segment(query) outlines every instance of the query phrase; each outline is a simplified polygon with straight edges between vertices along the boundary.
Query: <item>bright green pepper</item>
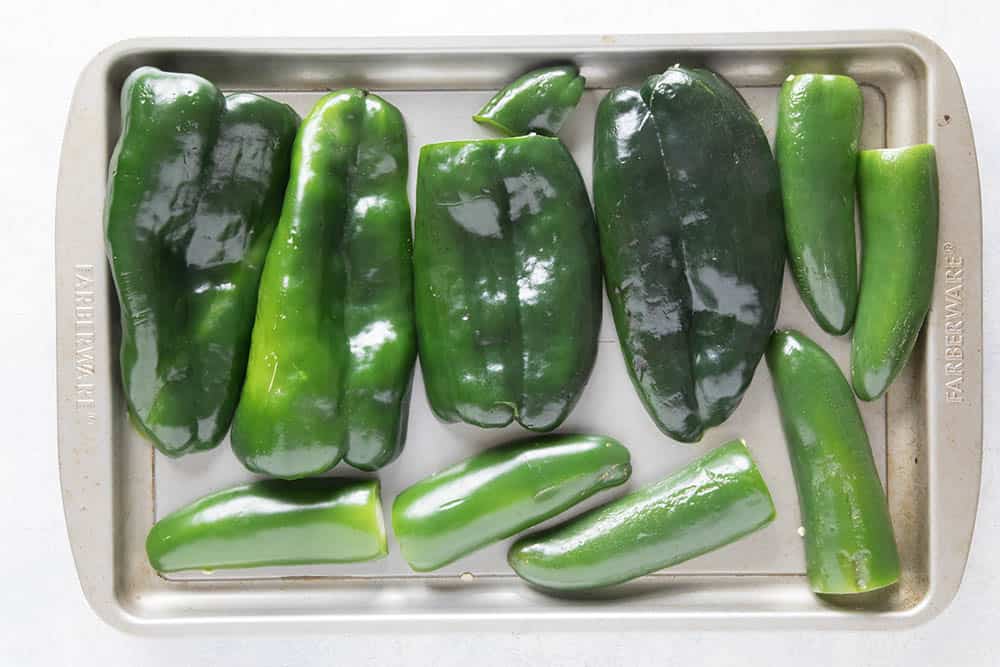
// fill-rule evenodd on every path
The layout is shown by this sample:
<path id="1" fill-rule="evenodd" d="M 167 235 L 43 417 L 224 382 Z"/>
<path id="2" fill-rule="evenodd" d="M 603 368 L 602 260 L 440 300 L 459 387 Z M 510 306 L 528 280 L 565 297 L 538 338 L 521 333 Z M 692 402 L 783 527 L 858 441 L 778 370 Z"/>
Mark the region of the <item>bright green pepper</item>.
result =
<path id="1" fill-rule="evenodd" d="M 248 469 L 278 477 L 295 478 L 319 473 L 335 465 L 343 457 L 353 466 L 372 471 L 397 457 L 405 439 L 411 381 L 416 351 L 413 305 L 409 206 L 406 193 L 407 147 L 404 119 L 396 108 L 375 95 L 355 88 L 329 94 L 318 102 L 303 123 L 295 142 L 288 192 L 263 273 L 246 381 L 233 425 L 232 449 Z"/>
<path id="2" fill-rule="evenodd" d="M 488 450 L 418 482 L 401 493 L 393 504 L 393 528 L 404 556 L 414 570 L 427 571 L 439 568 L 478 548 L 505 538 L 556 515 L 601 490 L 625 483 L 631 472 L 629 453 L 619 442 L 605 436 L 561 435 L 513 443 Z"/>
<path id="3" fill-rule="evenodd" d="M 862 276 L 857 315 L 852 340 L 852 380 L 855 393 L 864 401 L 874 400 L 883 395 L 908 360 L 930 306 L 936 260 L 939 212 L 937 167 L 934 146 L 924 144 L 904 148 L 862 151 L 859 158 L 858 178 L 862 239 Z"/>
<path id="4" fill-rule="evenodd" d="M 621 583 L 673 565 L 726 545 L 769 524 L 775 516 L 773 502 L 767 487 L 743 442 L 733 440 L 659 482 L 547 530 L 520 539 L 509 550 L 508 561 L 517 574 L 530 583 L 544 589 L 565 591 L 590 589 Z"/>
<path id="5" fill-rule="evenodd" d="M 350 480 L 330 478 L 314 478 L 294 481 L 267 480 L 217 492 L 204 497 L 158 521 L 147 536 L 146 547 L 149 563 L 159 572 L 245 568 L 264 566 L 356 562 L 382 558 L 388 553 L 378 480 Z"/>
<path id="6" fill-rule="evenodd" d="M 523 75 L 494 95 L 473 118 L 478 123 L 490 126 L 509 136 L 517 136 L 533 132 L 555 137 L 582 97 L 585 80 L 574 65 L 536 69 Z"/>
<path id="7" fill-rule="evenodd" d="M 808 578 L 814 591 L 822 593 L 854 593 L 872 590 L 893 584 L 899 577 L 900 563 L 885 495 L 876 470 L 867 434 L 851 389 L 836 363 L 819 345 L 796 331 L 777 331 L 772 337 L 767 356 L 798 491 L 804 534 Z"/>
<path id="8" fill-rule="evenodd" d="M 681 442 L 698 442 L 705 430 L 721 423 L 737 408 L 760 360 L 777 317 L 786 253 L 778 174 L 766 137 L 756 117 L 733 87 L 713 72 L 672 67 L 662 75 L 651 77 L 641 89 L 618 88 L 606 95 L 597 112 L 594 145 L 594 197 L 608 294 L 622 350 L 633 383 L 651 417 L 662 431 Z"/>
<path id="9" fill-rule="evenodd" d="M 857 301 L 857 259 L 855 238 L 854 199 L 858 149 L 863 117 L 862 94 L 854 80 L 847 76 L 804 74 L 787 78 L 780 91 L 775 150 L 781 178 L 790 267 L 802 299 L 820 326 L 829 333 L 839 335 L 846 333 L 853 322 Z"/>
<path id="10" fill-rule="evenodd" d="M 528 429 L 547 432 L 560 424 L 578 399 L 593 366 L 601 317 L 601 269 L 596 230 L 585 186 L 571 155 L 558 139 L 533 135 L 524 137 L 427 145 L 421 150 L 417 188 L 414 259 L 415 293 L 421 364 L 430 405 L 438 417 L 448 422 L 461 420 L 484 427 L 503 427 L 515 420 Z"/>
<path id="11" fill-rule="evenodd" d="M 107 253 L 119 299 L 122 331 L 120 354 L 122 382 L 133 422 L 164 454 L 175 456 L 216 446 L 228 430 L 243 380 L 261 268 L 278 216 L 285 188 L 298 117 L 289 106 L 252 94 L 223 95 L 213 84 L 195 75 L 170 73 L 143 66 L 127 77 L 121 93 L 122 132 L 111 160 L 105 214 Z"/>

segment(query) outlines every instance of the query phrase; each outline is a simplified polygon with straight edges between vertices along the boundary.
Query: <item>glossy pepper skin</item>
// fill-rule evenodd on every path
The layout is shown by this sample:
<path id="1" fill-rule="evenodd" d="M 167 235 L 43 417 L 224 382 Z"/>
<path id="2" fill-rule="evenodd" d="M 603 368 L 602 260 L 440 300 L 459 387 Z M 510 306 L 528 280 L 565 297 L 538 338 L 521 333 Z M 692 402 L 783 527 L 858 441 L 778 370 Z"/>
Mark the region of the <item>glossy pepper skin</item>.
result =
<path id="1" fill-rule="evenodd" d="M 509 550 L 508 561 L 518 575 L 537 587 L 557 591 L 585 590 L 621 583 L 679 563 L 731 543 L 771 522 L 776 513 L 769 491 L 743 441 L 733 441 L 720 447 L 663 480 L 552 528 L 520 539 Z"/>
<path id="2" fill-rule="evenodd" d="M 808 577 L 813 590 L 820 593 L 853 593 L 869 591 L 893 584 L 899 578 L 900 564 L 885 495 L 876 470 L 867 434 L 851 389 L 836 363 L 819 345 L 797 331 L 776 331 L 772 337 L 767 356 L 798 491 L 803 524 Z"/>
<path id="3" fill-rule="evenodd" d="M 802 299 L 821 328 L 835 336 L 849 331 L 854 319 L 858 288 L 854 212 L 855 186 L 858 150 L 863 117 L 863 104 L 860 88 L 850 76 L 803 74 L 788 77 L 780 90 L 775 150 L 780 173 L 790 268 Z"/>
<path id="4" fill-rule="evenodd" d="M 555 136 L 580 101 L 586 83 L 575 66 L 567 65 L 536 69 L 521 76 L 494 95 L 473 118 L 478 123 L 489 126 L 508 136 L 515 136 L 533 133 Z"/>
<path id="5" fill-rule="evenodd" d="M 862 151 L 859 158 L 858 180 L 863 248 L 861 286 L 857 316 L 852 339 L 852 380 L 855 393 L 863 400 L 870 401 L 882 396 L 907 362 L 930 306 L 936 260 L 939 210 L 937 167 L 934 146 L 923 144 L 903 148 Z"/>
<path id="6" fill-rule="evenodd" d="M 786 247 L 778 174 L 768 143 L 757 119 L 733 86 L 711 71 L 673 67 L 661 75 L 651 77 L 641 89 L 619 88 L 611 91 L 600 104 L 596 117 L 594 159 L 594 196 L 607 290 L 622 350 L 633 383 L 650 416 L 663 432 L 682 442 L 697 442 L 705 430 L 724 421 L 737 407 L 763 353 L 778 312 Z"/>
<path id="7" fill-rule="evenodd" d="M 569 152 L 558 139 L 533 135 L 517 138 L 433 144 L 422 147 L 419 164 L 414 257 L 415 293 L 421 364 L 430 405 L 439 418 L 450 423 L 459 420 L 485 427 L 502 427 L 515 420 L 529 430 L 548 431 L 560 425 L 577 400 L 593 367 L 601 316 L 601 269 L 596 230 L 584 183 Z"/>
<path id="8" fill-rule="evenodd" d="M 403 491 L 393 504 L 393 528 L 403 554 L 415 571 L 428 571 L 437 569 L 481 547 L 503 539 L 556 515 L 599 491 L 624 483 L 631 473 L 629 452 L 620 443 L 607 436 L 559 435 L 512 443 L 485 451 L 421 481 Z"/>
<path id="9" fill-rule="evenodd" d="M 314 478 L 294 481 L 267 480 L 212 493 L 165 517 L 154 525 L 147 537 L 146 548 L 150 565 L 159 572 L 245 568 L 265 566 L 356 562 L 382 558 L 388 553 L 378 480 L 353 480 L 330 478 Z"/>
<path id="10" fill-rule="evenodd" d="M 288 191 L 263 273 L 246 380 L 232 429 L 233 450 L 248 469 L 281 478 L 297 478 L 326 471 L 342 459 L 360 469 L 375 470 L 396 458 L 405 440 L 411 381 L 416 352 L 413 306 L 409 205 L 406 192 L 407 148 L 404 121 L 399 111 L 380 97 L 355 88 L 325 95 L 305 119 L 295 141 Z"/>
<path id="11" fill-rule="evenodd" d="M 212 83 L 200 77 L 141 67 L 128 76 L 121 91 L 122 132 L 111 159 L 105 214 L 106 249 L 120 304 L 122 332 L 120 358 L 123 385 L 133 423 L 164 454 L 175 456 L 216 446 L 229 428 L 244 375 L 261 267 L 279 214 L 298 117 L 289 106 L 252 94 L 223 95 Z"/>

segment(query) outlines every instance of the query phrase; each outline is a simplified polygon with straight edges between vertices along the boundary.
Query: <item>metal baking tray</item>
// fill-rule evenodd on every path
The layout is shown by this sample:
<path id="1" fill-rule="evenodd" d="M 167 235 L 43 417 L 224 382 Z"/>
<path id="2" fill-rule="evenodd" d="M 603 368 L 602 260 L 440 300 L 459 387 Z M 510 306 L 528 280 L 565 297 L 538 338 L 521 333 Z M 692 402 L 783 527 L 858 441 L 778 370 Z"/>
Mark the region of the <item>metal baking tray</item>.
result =
<path id="1" fill-rule="evenodd" d="M 693 628 L 889 628 L 914 625 L 938 613 L 955 595 L 966 564 L 978 499 L 982 443 L 981 215 L 978 173 L 970 123 L 958 75 L 945 53 L 926 37 L 906 32 L 821 32 L 768 34 L 384 39 L 159 39 L 122 42 L 99 54 L 82 73 L 72 103 L 62 151 L 57 202 L 56 264 L 59 462 L 65 514 L 80 583 L 92 608 L 113 626 L 140 633 L 309 629 L 327 632 L 478 628 L 484 630 Z M 379 562 L 347 566 L 298 567 L 160 576 L 145 562 L 144 537 L 155 519 L 202 494 L 254 477 L 239 466 L 226 441 L 214 451 L 172 460 L 155 453 L 129 423 L 118 377 L 118 309 L 104 254 L 102 216 L 108 159 L 119 129 L 119 89 L 126 75 L 140 64 L 201 74 L 228 91 L 259 91 L 290 103 L 303 114 L 324 91 L 349 85 L 370 88 L 397 105 L 408 120 L 411 197 L 419 145 L 434 141 L 486 136 L 469 117 L 497 88 L 531 66 L 568 60 L 578 63 L 588 82 L 584 100 L 562 135 L 590 182 L 593 111 L 606 90 L 680 63 L 710 66 L 738 86 L 773 138 L 777 88 L 791 71 L 846 72 L 862 83 L 865 107 L 863 145 L 873 147 L 936 143 L 940 168 L 941 222 L 933 305 L 913 358 L 884 401 L 861 405 L 889 500 L 903 565 L 901 583 L 885 591 L 844 599 L 814 596 L 806 585 L 795 488 L 766 368 L 762 363 L 742 404 L 729 421 L 706 434 L 702 445 L 680 446 L 657 432 L 630 386 L 606 308 L 596 369 L 579 404 L 560 430 L 607 433 L 624 441 L 633 453 L 633 487 L 657 479 L 729 438 L 746 437 L 777 502 L 778 517 L 772 525 L 743 541 L 654 575 L 597 594 L 558 597 L 522 585 L 505 564 L 506 543 L 487 548 L 433 574 L 411 573 L 391 540 L 389 558 Z M 441 424 L 429 412 L 418 369 L 405 453 L 380 473 L 387 512 L 398 490 L 433 471 L 522 432 Z M 849 340 L 827 337 L 812 323 L 787 275 L 779 324 L 802 329 L 823 343 L 846 369 Z M 617 489 L 590 499 L 586 508 L 622 493 Z M 341 466 L 336 474 L 359 474 Z"/>

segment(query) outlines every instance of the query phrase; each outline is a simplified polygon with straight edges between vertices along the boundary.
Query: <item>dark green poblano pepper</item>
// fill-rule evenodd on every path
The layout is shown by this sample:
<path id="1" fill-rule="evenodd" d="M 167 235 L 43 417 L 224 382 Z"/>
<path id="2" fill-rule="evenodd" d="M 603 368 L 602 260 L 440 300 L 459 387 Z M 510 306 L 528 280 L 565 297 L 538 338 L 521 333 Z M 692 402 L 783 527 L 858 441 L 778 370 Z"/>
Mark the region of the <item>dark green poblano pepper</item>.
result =
<path id="1" fill-rule="evenodd" d="M 128 76 L 121 93 L 122 132 L 111 160 L 105 216 L 107 252 L 119 299 L 122 330 L 120 357 L 123 387 L 134 424 L 165 454 L 175 456 L 216 446 L 229 428 L 244 377 L 261 268 L 278 217 L 288 175 L 291 149 L 299 118 L 289 106 L 252 94 L 223 95 L 212 83 L 196 75 L 171 73 L 144 66 Z"/>
<path id="2" fill-rule="evenodd" d="M 563 421 L 576 402 L 588 378 L 595 359 L 601 315 L 601 270 L 597 235 L 584 183 L 569 152 L 558 139 L 532 135 L 514 138 L 433 144 L 422 147 L 418 173 L 414 256 L 415 294 L 421 365 L 431 407 L 439 418 L 487 427 L 501 427 L 515 421 L 534 431 L 551 431 Z"/>
<path id="3" fill-rule="evenodd" d="M 757 119 L 735 88 L 714 72 L 674 67 L 649 79 L 641 89 L 617 88 L 607 95 L 597 111 L 594 156 L 594 196 L 608 296 L 629 374 L 650 416 L 662 431 L 681 442 L 697 442 L 707 428 L 722 423 L 737 408 L 760 360 L 777 317 L 785 256 L 785 237 L 778 172 L 765 135 Z"/>

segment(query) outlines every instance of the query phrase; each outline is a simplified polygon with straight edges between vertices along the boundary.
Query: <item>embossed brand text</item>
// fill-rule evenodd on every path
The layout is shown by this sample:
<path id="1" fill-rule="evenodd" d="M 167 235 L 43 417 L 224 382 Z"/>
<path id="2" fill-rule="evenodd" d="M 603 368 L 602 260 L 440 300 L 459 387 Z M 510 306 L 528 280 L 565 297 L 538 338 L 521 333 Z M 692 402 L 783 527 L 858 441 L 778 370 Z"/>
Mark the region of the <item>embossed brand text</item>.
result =
<path id="1" fill-rule="evenodd" d="M 957 403 L 962 401 L 964 396 L 965 362 L 964 311 L 963 287 L 964 283 L 963 269 L 963 258 L 953 243 L 947 242 L 943 244 L 944 278 L 944 374 L 945 378 L 944 385 L 945 398 L 947 402 Z"/>
<path id="2" fill-rule="evenodd" d="M 94 268 L 93 264 L 76 264 L 74 268 L 74 347 L 75 391 L 75 405 L 77 409 L 93 410 L 95 406 L 95 395 L 94 380 L 95 362 L 94 353 L 95 349 Z"/>

